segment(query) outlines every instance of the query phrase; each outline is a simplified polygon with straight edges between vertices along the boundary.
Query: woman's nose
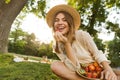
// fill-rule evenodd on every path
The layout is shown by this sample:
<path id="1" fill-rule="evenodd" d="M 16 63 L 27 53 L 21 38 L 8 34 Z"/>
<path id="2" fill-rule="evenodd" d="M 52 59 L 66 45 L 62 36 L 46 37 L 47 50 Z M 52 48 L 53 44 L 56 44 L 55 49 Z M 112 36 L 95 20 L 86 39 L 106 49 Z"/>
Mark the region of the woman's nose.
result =
<path id="1" fill-rule="evenodd" d="M 60 20 L 59 19 L 58 24 L 62 24 L 63 22 L 64 21 Z"/>

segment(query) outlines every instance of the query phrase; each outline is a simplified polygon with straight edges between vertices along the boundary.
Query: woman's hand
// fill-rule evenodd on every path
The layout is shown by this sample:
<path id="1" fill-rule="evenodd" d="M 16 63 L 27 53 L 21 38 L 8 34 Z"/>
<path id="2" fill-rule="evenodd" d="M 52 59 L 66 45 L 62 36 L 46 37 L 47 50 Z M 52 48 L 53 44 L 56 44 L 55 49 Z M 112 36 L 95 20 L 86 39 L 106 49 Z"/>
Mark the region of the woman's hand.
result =
<path id="1" fill-rule="evenodd" d="M 108 80 L 117 80 L 117 76 L 116 75 L 112 70 L 113 69 L 108 68 L 110 69 L 104 69 L 101 73 L 101 79 L 102 79 L 105 80 L 103 79 Z"/>
<path id="2" fill-rule="evenodd" d="M 58 31 L 57 30 L 54 34 L 54 37 L 57 42 L 61 42 L 65 44 L 66 43 L 68 42 L 68 39 L 64 36 Z"/>

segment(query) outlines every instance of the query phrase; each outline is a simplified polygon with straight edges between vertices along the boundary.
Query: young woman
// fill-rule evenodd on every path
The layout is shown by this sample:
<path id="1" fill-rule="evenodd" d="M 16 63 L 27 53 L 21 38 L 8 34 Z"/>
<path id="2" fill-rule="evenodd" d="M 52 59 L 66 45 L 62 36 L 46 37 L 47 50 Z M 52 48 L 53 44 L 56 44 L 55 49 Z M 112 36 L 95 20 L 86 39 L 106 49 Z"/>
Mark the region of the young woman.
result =
<path id="1" fill-rule="evenodd" d="M 51 68 L 54 73 L 62 79 L 65 80 L 88 80 L 80 76 L 75 72 L 80 69 L 81 69 L 81 64 L 89 64 L 95 62 L 102 66 L 103 70 L 102 70 L 100 78 L 102 79 L 109 80 L 118 80 L 116 75 L 113 71 L 111 67 L 109 66 L 110 62 L 105 56 L 102 52 L 103 51 L 98 50 L 92 38 L 86 31 L 78 30 L 79 27 L 81 22 L 79 13 L 72 7 L 68 5 L 62 4 L 54 7 L 47 13 L 46 18 L 47 24 L 52 28 L 54 35 L 55 41 L 55 45 L 54 43 L 53 48 L 56 54 L 60 59 L 60 61 L 53 62 L 51 65 Z"/>

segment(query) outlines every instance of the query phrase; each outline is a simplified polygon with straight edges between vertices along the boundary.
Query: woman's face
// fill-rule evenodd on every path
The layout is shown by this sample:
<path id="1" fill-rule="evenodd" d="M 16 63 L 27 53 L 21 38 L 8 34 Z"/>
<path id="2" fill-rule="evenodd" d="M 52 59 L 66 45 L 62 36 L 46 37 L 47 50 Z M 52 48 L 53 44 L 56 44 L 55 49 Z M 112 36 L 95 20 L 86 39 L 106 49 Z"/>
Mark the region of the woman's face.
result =
<path id="1" fill-rule="evenodd" d="M 61 32 L 63 35 L 67 34 L 69 30 L 69 26 L 66 19 L 64 14 L 62 13 L 58 13 L 55 18 L 54 25 L 54 30 L 57 31 Z"/>

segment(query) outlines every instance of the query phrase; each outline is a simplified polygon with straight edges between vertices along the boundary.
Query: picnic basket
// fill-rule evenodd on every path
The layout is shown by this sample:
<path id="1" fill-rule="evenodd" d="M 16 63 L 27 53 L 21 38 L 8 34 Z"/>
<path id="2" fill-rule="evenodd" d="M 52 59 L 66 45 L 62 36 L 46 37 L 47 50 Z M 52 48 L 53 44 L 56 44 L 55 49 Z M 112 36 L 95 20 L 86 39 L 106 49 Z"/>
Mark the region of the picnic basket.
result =
<path id="1" fill-rule="evenodd" d="M 101 73 L 103 69 L 97 62 L 92 62 L 94 63 L 86 64 L 80 64 L 81 66 L 81 68 L 76 70 L 76 73 L 80 76 L 88 80 L 101 80 L 100 77 Z"/>

